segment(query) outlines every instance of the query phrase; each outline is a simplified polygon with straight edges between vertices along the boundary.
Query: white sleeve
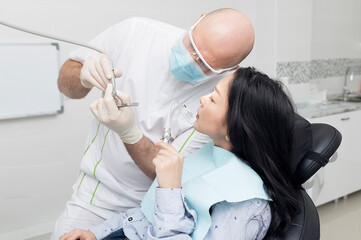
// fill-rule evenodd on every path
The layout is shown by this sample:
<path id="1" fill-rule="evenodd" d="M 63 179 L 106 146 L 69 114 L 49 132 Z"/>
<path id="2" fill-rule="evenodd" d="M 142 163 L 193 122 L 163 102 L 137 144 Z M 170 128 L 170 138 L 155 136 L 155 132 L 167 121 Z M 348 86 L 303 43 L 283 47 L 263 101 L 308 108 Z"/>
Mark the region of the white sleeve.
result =
<path id="1" fill-rule="evenodd" d="M 147 240 L 156 240 L 160 239 L 175 240 L 191 240 L 190 234 L 194 231 L 195 227 L 196 227 L 197 217 L 196 211 L 189 209 L 186 203 L 184 198 L 184 194 L 182 189 L 172 188 L 157 188 L 155 193 L 156 197 L 154 217 L 154 224 L 149 226 L 147 233 Z"/>
<path id="2" fill-rule="evenodd" d="M 100 49 L 105 53 L 113 58 L 122 54 L 123 49 L 124 50 L 127 43 L 131 37 L 129 37 L 133 34 L 134 24 L 137 18 L 131 18 L 123 21 L 110 27 L 100 34 L 91 40 L 87 43 Z M 71 59 L 82 63 L 91 56 L 99 53 L 93 50 L 83 47 L 82 47 L 70 53 L 70 57 Z"/>

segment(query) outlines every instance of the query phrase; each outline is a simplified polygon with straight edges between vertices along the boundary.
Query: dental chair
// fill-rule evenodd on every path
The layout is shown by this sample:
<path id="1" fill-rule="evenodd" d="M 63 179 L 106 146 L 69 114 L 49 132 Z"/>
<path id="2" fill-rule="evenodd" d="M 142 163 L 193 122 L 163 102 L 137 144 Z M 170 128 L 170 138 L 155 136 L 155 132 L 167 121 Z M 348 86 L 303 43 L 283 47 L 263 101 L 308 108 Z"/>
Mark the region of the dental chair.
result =
<path id="1" fill-rule="evenodd" d="M 310 124 L 307 120 L 296 114 L 296 123 L 294 131 L 294 140 L 293 151 L 291 157 L 291 169 L 297 178 L 300 186 L 312 177 L 319 169 L 327 164 L 338 148 L 341 142 L 342 137 L 340 132 L 332 126 L 325 124 Z M 302 187 L 298 192 L 298 197 L 300 204 L 300 212 L 293 218 L 290 226 L 286 231 L 284 236 L 286 240 L 316 240 L 320 239 L 320 224 L 317 210 L 312 200 Z"/>

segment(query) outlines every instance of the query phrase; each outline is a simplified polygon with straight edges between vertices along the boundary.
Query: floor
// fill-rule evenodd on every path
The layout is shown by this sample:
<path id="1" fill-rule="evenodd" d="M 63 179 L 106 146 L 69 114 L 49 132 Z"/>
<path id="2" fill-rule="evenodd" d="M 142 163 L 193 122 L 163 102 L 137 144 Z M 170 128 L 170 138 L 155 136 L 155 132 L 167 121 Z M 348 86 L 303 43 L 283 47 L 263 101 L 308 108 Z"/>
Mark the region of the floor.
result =
<path id="1" fill-rule="evenodd" d="M 335 202 L 331 202 L 318 207 L 319 217 L 320 215 L 321 231 L 321 240 L 354 240 L 361 239 L 361 191 L 349 195 L 345 198 L 339 199 L 337 203 Z M 30 240 L 49 240 L 51 234 L 47 234 L 35 238 L 27 239 Z"/>
<path id="2" fill-rule="evenodd" d="M 320 218 L 321 226 L 321 240 L 337 240 L 341 239 L 344 240 L 356 240 L 361 239 L 361 191 L 352 194 L 343 199 L 339 199 L 337 203 L 333 202 L 328 203 L 319 207 L 318 206 L 318 210 Z"/>

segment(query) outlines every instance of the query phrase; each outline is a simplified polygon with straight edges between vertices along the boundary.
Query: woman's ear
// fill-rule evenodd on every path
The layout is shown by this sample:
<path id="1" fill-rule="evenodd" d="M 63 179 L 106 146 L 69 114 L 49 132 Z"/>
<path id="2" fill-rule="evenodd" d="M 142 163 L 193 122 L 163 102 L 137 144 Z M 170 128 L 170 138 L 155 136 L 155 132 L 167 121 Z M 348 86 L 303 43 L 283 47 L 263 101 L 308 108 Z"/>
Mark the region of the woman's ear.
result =
<path id="1" fill-rule="evenodd" d="M 230 140 L 228 133 L 225 137 L 226 141 L 229 142 Z"/>

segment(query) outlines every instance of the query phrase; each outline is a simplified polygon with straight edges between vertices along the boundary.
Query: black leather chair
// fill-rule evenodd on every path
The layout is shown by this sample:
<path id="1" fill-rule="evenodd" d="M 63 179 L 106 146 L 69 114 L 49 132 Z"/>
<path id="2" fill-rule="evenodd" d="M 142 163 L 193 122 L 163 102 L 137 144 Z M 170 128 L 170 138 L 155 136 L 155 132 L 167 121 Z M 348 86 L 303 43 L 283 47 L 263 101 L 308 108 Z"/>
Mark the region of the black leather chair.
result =
<path id="1" fill-rule="evenodd" d="M 325 166 L 338 148 L 341 142 L 342 136 L 340 132 L 332 126 L 325 124 L 311 124 L 306 120 L 298 115 L 296 115 L 296 122 L 294 132 L 294 143 L 291 161 L 291 169 L 296 176 L 300 186 L 313 176 L 320 168 Z M 299 195 L 299 200 L 301 205 L 299 214 L 293 218 L 292 222 L 289 228 L 286 232 L 284 236 L 286 240 L 316 240 L 320 239 L 320 224 L 317 210 L 312 200 L 303 188 L 298 191 Z"/>

